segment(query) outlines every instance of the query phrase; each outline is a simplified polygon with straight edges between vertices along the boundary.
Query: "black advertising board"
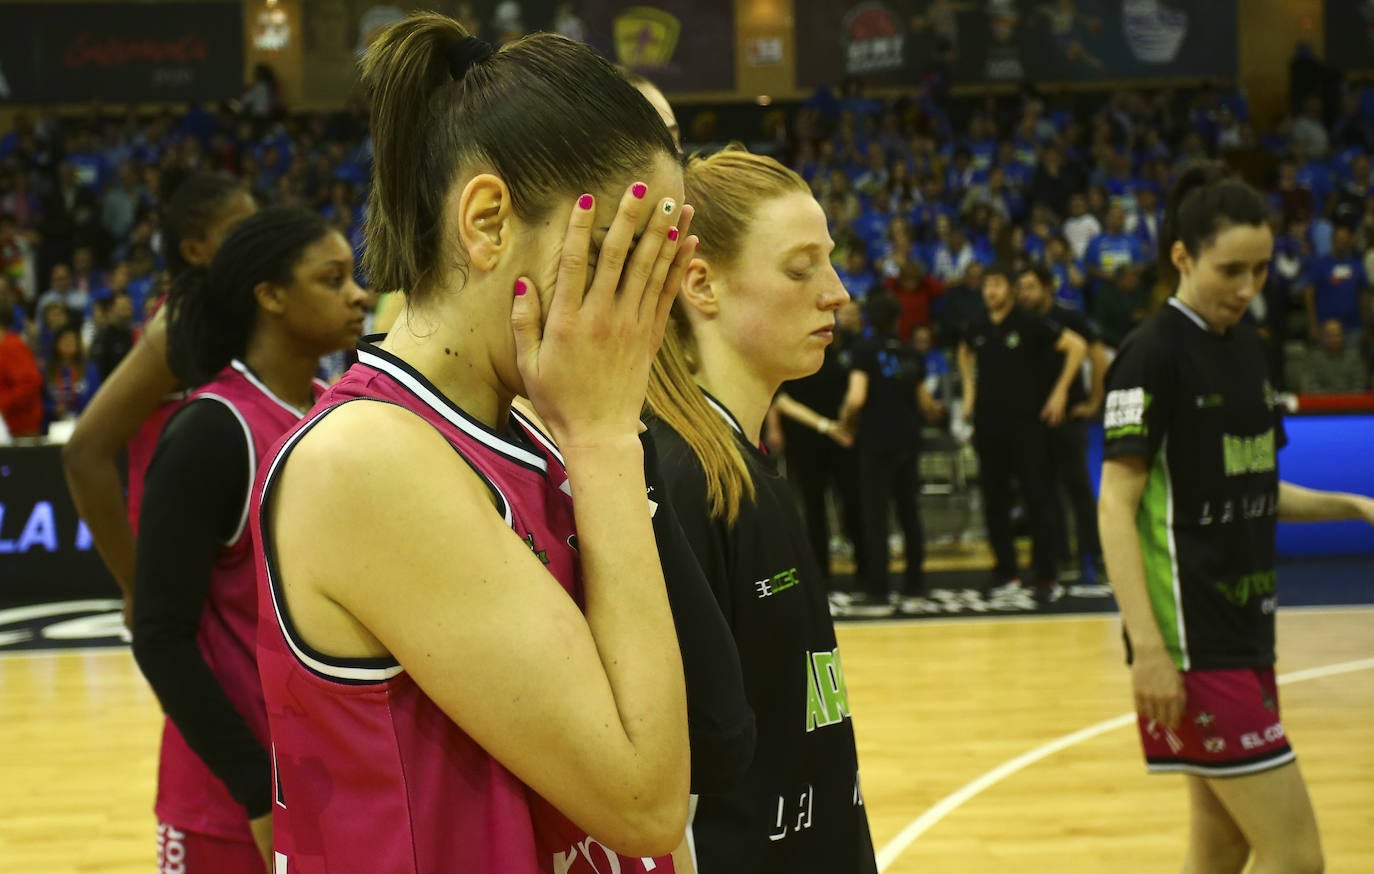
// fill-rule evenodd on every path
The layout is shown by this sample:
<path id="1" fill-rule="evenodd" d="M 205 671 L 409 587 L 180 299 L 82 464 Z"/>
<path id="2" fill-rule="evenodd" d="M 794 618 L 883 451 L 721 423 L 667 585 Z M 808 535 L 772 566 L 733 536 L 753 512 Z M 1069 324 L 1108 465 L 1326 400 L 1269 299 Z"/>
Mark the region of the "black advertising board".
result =
<path id="1" fill-rule="evenodd" d="M 220 99 L 240 95 L 244 86 L 244 26 L 242 5 L 237 2 L 171 3 L 0 3 L 0 102 L 82 102 L 92 100 L 151 102 Z"/>

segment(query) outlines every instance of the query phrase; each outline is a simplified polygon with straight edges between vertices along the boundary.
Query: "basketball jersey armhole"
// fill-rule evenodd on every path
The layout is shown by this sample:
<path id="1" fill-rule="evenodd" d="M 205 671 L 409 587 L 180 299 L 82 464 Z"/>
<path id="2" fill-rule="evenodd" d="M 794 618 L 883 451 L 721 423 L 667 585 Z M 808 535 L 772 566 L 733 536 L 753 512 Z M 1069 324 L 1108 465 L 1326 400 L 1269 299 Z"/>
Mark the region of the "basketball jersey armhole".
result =
<path id="1" fill-rule="evenodd" d="M 368 685 L 386 682 L 403 672 L 404 668 L 391 656 L 349 658 L 325 654 L 309 646 L 294 626 L 279 579 L 274 544 L 270 534 L 268 511 L 272 490 L 281 467 L 297 443 L 331 412 L 347 404 L 362 401 L 391 404 L 402 409 L 408 409 L 391 401 L 374 398 L 353 398 L 320 410 L 285 443 L 273 459 L 264 479 L 259 510 L 262 546 L 268 587 L 279 629 L 297 661 L 311 673 L 326 681 L 347 685 Z M 507 525 L 513 529 L 513 517 L 510 503 L 496 485 L 454 447 L 454 451 L 487 486 L 495 498 L 496 508 Z"/>
<path id="2" fill-rule="evenodd" d="M 204 392 L 195 396 L 197 400 L 203 399 L 220 403 L 229 410 L 242 429 L 246 447 L 248 476 L 247 481 L 247 490 L 237 524 L 233 533 L 222 545 L 227 548 L 232 548 L 240 542 L 246 530 L 252 498 L 253 485 L 256 481 L 257 471 L 257 461 L 253 434 L 245 418 L 233 402 L 226 398 L 210 392 Z"/>

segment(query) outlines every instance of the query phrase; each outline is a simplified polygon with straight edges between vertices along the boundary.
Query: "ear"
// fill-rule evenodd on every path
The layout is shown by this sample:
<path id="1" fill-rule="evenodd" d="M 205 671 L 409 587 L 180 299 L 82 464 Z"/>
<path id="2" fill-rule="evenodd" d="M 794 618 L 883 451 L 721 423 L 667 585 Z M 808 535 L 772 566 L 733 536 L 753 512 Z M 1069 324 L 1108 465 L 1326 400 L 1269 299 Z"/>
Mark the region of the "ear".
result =
<path id="1" fill-rule="evenodd" d="M 205 241 L 197 239 L 182 239 L 179 245 L 180 254 L 186 263 L 195 266 L 201 266 L 208 265 L 211 259 L 211 253 L 208 245 Z"/>
<path id="2" fill-rule="evenodd" d="M 719 293 L 724 280 L 714 273 L 704 259 L 694 258 L 690 263 L 678 298 L 703 316 L 710 318 L 719 313 Z"/>
<path id="3" fill-rule="evenodd" d="M 1191 257 L 1182 241 L 1175 241 L 1172 245 L 1170 251 L 1170 260 L 1178 271 L 1180 276 L 1189 276 L 1193 266 Z"/>
<path id="4" fill-rule="evenodd" d="M 492 174 L 479 174 L 451 197 L 446 212 L 447 227 L 456 230 L 457 236 L 468 255 L 471 268 L 488 272 L 494 270 L 502 257 L 509 249 L 512 233 L 513 214 L 509 189 L 505 181 Z"/>
<path id="5" fill-rule="evenodd" d="M 255 285 L 253 292 L 257 305 L 261 309 L 274 315 L 281 315 L 286 307 L 286 289 L 274 283 L 263 281 Z"/>

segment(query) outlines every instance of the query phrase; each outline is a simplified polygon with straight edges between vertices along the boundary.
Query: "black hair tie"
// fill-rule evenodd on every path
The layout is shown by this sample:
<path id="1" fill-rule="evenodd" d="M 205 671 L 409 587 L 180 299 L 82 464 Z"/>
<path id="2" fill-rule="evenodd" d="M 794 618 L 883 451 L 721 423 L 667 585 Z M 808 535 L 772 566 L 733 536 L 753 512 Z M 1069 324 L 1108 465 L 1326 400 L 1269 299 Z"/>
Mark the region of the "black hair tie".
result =
<path id="1" fill-rule="evenodd" d="M 461 81 L 472 66 L 491 57 L 495 52 L 495 48 L 489 43 L 477 37 L 468 36 L 451 44 L 448 49 L 449 68 L 451 75 L 455 81 Z"/>

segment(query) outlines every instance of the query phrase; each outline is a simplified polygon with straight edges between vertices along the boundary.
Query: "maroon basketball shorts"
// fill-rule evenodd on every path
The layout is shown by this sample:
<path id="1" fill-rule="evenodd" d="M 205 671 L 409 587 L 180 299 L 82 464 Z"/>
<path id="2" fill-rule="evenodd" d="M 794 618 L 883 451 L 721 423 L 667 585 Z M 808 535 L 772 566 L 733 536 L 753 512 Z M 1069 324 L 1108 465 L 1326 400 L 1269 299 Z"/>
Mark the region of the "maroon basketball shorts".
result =
<path id="1" fill-rule="evenodd" d="M 263 874 L 265 869 L 262 857 L 254 843 L 229 840 L 194 832 L 190 832 L 159 822 L 157 832 L 157 874 Z"/>
<path id="2" fill-rule="evenodd" d="M 1206 670 L 1182 672 L 1186 693 L 1186 710 L 1180 725 L 1174 730 L 1141 716 L 1137 724 L 1149 772 L 1181 772 L 1207 777 L 1222 777 L 1252 774 L 1282 766 L 1295 759 L 1280 718 L 1278 696 L 1273 668 L 1254 669 Z"/>

